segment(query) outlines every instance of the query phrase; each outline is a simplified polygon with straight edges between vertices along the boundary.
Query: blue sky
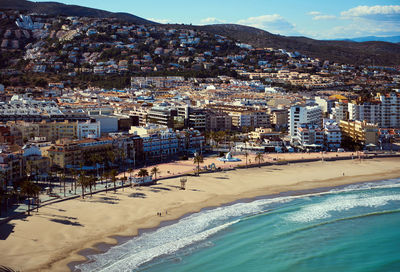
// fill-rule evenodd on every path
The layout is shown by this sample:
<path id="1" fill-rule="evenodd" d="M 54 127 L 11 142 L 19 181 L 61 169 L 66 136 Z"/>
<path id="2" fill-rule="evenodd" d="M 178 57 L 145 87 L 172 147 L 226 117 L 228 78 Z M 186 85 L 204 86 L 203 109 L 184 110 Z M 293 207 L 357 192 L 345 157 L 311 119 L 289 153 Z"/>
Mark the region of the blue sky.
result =
<path id="1" fill-rule="evenodd" d="M 59 0 L 59 2 L 96 8 L 116 12 L 127 12 L 144 18 L 163 23 L 181 23 L 199 25 L 221 23 L 235 23 L 257 27 L 275 34 L 299 36 L 304 36 L 319 39 L 351 38 L 365 36 L 389 36 L 400 35 L 400 0 L 389 1 L 381 0 L 337 0 L 333 1 L 315 0 L 226 0 L 203 0 L 199 1 L 181 0 L 153 0 L 143 1 L 115 0 L 109 1 L 87 0 Z M 35 2 L 41 2 L 50 0 L 41 0 Z"/>

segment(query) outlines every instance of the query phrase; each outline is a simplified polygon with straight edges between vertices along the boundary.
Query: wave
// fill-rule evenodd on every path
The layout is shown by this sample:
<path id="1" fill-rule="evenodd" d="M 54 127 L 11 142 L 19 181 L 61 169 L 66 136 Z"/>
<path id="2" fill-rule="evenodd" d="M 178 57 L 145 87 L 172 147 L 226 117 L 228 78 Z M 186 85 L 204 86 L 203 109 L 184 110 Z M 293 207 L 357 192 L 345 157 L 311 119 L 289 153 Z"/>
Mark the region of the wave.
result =
<path id="1" fill-rule="evenodd" d="M 342 192 L 347 193 L 353 191 L 360 195 L 358 191 L 374 189 L 400 187 L 398 180 L 387 180 L 374 183 L 354 185 L 328 191 L 301 195 L 261 199 L 246 203 L 238 203 L 227 206 L 204 210 L 185 217 L 173 224 L 159 228 L 152 232 L 147 232 L 120 245 L 111 248 L 105 253 L 89 256 L 88 262 L 76 266 L 75 268 L 84 271 L 112 271 L 131 270 L 160 256 L 170 254 L 190 245 L 201 241 L 241 220 L 247 220 L 254 216 L 261 216 L 267 214 L 281 213 L 290 215 L 287 219 L 300 222 L 305 222 L 329 216 L 331 211 L 349 209 L 358 205 L 370 206 L 381 205 L 391 200 L 400 200 L 400 196 L 377 196 L 372 201 L 350 195 L 340 196 Z M 271 209 L 272 204 L 288 203 L 298 199 L 303 199 L 308 202 L 315 197 L 328 194 L 334 195 L 324 202 L 317 204 L 311 204 L 298 211 L 286 205 Z"/>
<path id="2" fill-rule="evenodd" d="M 281 233 L 279 236 L 284 237 L 290 236 L 292 234 L 317 228 L 322 226 L 336 223 L 346 221 L 364 218 L 383 215 L 400 213 L 399 209 L 395 210 L 387 210 L 368 213 L 351 216 L 347 217 L 339 218 L 333 220 L 321 222 L 316 224 L 310 225 L 303 227 L 291 230 L 290 231 Z"/>
<path id="3" fill-rule="evenodd" d="M 305 223 L 317 220 L 331 217 L 333 212 L 337 212 L 346 211 L 358 207 L 372 207 L 374 208 L 386 205 L 391 201 L 400 201 L 400 194 L 378 195 L 373 195 L 366 193 L 362 194 L 358 194 L 344 195 L 340 195 L 328 198 L 322 202 L 308 205 L 304 207 L 298 211 L 291 213 L 286 217 L 287 220 L 300 223 Z"/>

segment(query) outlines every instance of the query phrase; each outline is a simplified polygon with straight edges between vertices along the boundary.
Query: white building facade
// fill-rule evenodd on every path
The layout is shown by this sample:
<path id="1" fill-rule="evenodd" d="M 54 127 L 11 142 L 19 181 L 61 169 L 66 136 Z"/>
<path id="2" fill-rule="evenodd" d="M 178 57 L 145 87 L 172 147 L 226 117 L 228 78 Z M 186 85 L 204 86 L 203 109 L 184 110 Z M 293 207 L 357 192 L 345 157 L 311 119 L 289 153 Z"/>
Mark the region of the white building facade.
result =
<path id="1" fill-rule="evenodd" d="M 322 123 L 322 111 L 320 106 L 315 105 L 311 106 L 303 105 L 294 105 L 296 106 L 292 106 L 289 110 L 289 131 L 291 138 L 292 138 L 296 137 L 297 131 L 301 124 L 310 124 L 317 125 L 321 127 Z"/>

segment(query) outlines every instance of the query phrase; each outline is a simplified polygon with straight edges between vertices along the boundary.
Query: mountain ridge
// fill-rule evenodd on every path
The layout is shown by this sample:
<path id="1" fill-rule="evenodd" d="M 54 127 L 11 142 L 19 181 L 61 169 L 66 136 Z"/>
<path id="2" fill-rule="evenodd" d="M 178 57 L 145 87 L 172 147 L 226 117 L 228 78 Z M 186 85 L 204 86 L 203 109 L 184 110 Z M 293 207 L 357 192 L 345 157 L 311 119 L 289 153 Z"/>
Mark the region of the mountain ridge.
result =
<path id="1" fill-rule="evenodd" d="M 213 25 L 200 26 L 197 28 L 217 34 L 227 36 L 239 41 L 250 44 L 256 47 L 269 47 L 280 48 L 291 51 L 297 51 L 311 57 L 326 59 L 331 61 L 340 62 L 358 65 L 362 64 L 367 65 L 398 65 L 400 62 L 400 44 L 376 41 L 367 42 L 339 41 L 331 41 L 317 40 L 305 37 L 289 36 L 288 37 L 270 33 L 266 31 L 252 27 L 233 24 L 217 24 Z"/>
<path id="2" fill-rule="evenodd" d="M 50 15 L 56 15 L 75 16 L 84 17 L 107 18 L 115 18 L 119 20 L 125 21 L 137 24 L 159 24 L 128 13 L 120 12 L 111 12 L 103 10 L 92 8 L 75 5 L 69 5 L 61 3 L 55 2 L 35 2 L 24 0 L 0 0 L 0 7 L 3 9 L 13 9 L 21 11 L 28 11 L 34 13 L 44 13 Z"/>
<path id="3" fill-rule="evenodd" d="M 215 34 L 225 36 L 240 42 L 249 44 L 255 47 L 260 47 L 264 48 L 268 47 L 284 49 L 290 51 L 297 51 L 304 55 L 329 61 L 358 65 L 377 65 L 390 66 L 399 65 L 400 61 L 400 44 L 376 41 L 361 42 L 347 41 L 335 41 L 317 40 L 305 37 L 284 36 L 273 34 L 263 30 L 248 26 L 233 24 L 219 24 L 200 26 L 173 24 L 167 26 L 179 28 L 194 29 L 203 30 Z M 45 13 L 51 15 L 59 15 L 104 18 L 116 18 L 119 20 L 137 24 L 154 25 L 162 25 L 139 17 L 128 13 L 115 13 L 102 10 L 73 5 L 67 5 L 55 2 L 33 2 L 25 0 L 0 0 L 0 6 L 4 9 L 13 9 L 22 10 L 39 13 Z"/>

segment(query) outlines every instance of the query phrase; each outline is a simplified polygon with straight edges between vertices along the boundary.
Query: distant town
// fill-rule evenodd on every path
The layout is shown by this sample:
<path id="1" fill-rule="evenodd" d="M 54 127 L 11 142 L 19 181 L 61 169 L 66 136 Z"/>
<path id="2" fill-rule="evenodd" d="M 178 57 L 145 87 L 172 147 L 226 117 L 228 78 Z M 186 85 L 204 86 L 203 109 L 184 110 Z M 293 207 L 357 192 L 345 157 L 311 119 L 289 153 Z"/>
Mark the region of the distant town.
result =
<path id="1" fill-rule="evenodd" d="M 182 160 L 201 155 L 224 155 L 228 152 L 248 153 L 395 151 L 399 149 L 400 129 L 400 67 L 357 66 L 309 57 L 277 48 L 255 48 L 250 45 L 237 42 L 229 38 L 176 25 L 135 25 L 111 19 L 101 19 L 25 14 L 15 11 L 5 10 L 0 12 L 0 122 L 0 168 L 2 172 L 2 193 L 17 190 L 25 180 L 57 180 L 62 175 L 72 177 L 83 171 L 99 176 L 99 170 L 116 168 L 121 172 L 173 160 Z"/>

